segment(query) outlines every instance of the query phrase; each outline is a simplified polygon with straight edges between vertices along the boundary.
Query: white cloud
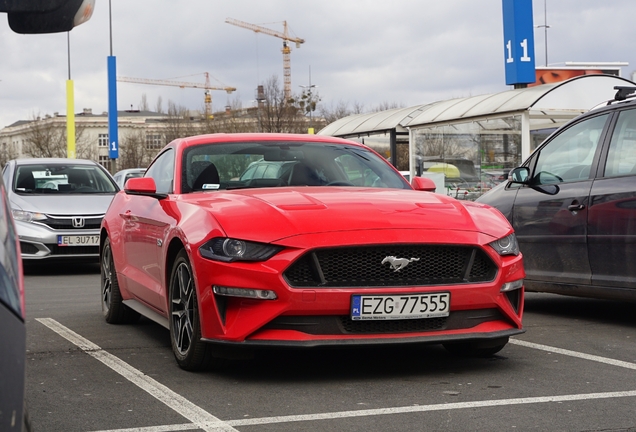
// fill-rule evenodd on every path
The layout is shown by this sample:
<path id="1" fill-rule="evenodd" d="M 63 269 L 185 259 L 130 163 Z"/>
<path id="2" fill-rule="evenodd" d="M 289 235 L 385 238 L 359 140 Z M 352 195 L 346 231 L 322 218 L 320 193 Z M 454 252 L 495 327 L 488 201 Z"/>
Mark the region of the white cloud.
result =
<path id="1" fill-rule="evenodd" d="M 276 74 L 282 84 L 283 64 L 280 39 L 250 31 L 225 23 L 228 17 L 282 31 L 285 19 L 292 34 L 307 41 L 299 48 L 292 46 L 291 61 L 293 92 L 308 84 L 310 67 L 312 79 L 326 105 L 340 101 L 360 103 L 369 108 L 384 102 L 413 105 L 457 97 L 507 90 L 504 79 L 501 0 L 474 0 L 361 2 L 352 0 L 305 2 L 287 0 L 214 2 L 207 0 L 112 0 L 113 53 L 117 58 L 118 75 L 144 78 L 169 79 L 204 82 L 203 72 L 210 72 L 213 83 L 237 87 L 238 91 L 232 97 L 218 91 L 213 93 L 214 109 L 220 109 L 230 100 L 238 96 L 245 106 L 253 99 L 256 86 Z M 0 127 L 40 114 L 66 111 L 65 82 L 68 76 L 67 34 L 41 35 L 16 35 L 5 22 L 0 27 L 0 95 Z M 636 34 L 631 17 L 636 15 L 636 2 L 625 0 L 602 2 L 595 0 L 546 0 L 547 4 L 549 62 L 584 61 L 623 61 L 631 63 L 622 73 L 629 78 L 636 67 L 636 53 L 630 45 Z M 107 111 L 106 59 L 110 52 L 108 1 L 98 0 L 92 20 L 71 31 L 71 72 L 75 85 L 75 112 L 89 107 L 95 112 Z M 195 109 L 203 107 L 202 90 L 118 83 L 118 109 L 136 108 L 144 93 L 151 108 L 159 98 Z M 535 31 L 536 65 L 543 66 L 545 59 L 543 28 Z M 534 18 L 536 26 L 544 23 L 544 0 L 534 0 Z"/>

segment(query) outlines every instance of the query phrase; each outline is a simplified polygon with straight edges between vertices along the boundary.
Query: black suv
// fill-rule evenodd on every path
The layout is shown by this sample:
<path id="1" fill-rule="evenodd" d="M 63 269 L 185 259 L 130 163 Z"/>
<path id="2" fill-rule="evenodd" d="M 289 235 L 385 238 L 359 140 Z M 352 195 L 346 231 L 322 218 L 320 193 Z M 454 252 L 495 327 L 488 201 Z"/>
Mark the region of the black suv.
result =
<path id="1" fill-rule="evenodd" d="M 561 127 L 545 140 L 521 166 L 511 171 L 508 180 L 476 200 L 494 206 L 506 216 L 514 227 L 524 259 L 527 275 L 525 286 L 528 291 L 549 292 L 567 295 L 636 301 L 636 87 L 615 87 L 617 91 L 615 99 L 580 116 Z"/>

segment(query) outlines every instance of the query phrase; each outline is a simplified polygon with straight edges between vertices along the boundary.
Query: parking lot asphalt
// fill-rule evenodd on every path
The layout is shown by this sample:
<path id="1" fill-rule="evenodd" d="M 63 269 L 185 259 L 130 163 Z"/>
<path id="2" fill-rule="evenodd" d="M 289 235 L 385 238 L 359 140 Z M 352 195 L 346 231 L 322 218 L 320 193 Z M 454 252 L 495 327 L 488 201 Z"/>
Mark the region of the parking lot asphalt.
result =
<path id="1" fill-rule="evenodd" d="M 454 357 L 437 345 L 336 350 L 272 350 L 259 352 L 254 359 L 237 361 L 225 369 L 195 373 L 181 371 L 174 361 L 167 330 L 144 318 L 136 325 L 107 325 L 102 318 L 99 297 L 99 268 L 96 264 L 69 268 L 44 266 L 28 269 L 25 276 L 27 309 L 27 404 L 35 431 L 128 431 L 151 432 L 187 430 L 226 431 L 407 431 L 419 430 L 558 431 L 636 431 L 635 403 L 636 399 L 636 321 L 633 304 L 532 293 L 527 294 L 524 324 L 527 332 L 515 338 L 499 355 L 489 359 L 470 359 Z"/>

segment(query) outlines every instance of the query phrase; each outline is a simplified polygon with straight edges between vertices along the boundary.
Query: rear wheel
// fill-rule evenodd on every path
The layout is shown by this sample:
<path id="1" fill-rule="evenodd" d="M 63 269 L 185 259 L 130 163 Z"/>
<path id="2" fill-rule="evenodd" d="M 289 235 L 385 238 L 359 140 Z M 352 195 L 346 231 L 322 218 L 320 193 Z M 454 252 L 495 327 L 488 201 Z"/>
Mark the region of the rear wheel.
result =
<path id="1" fill-rule="evenodd" d="M 185 250 L 181 250 L 177 256 L 172 269 L 169 288 L 170 302 L 170 326 L 171 344 L 177 363 L 182 369 L 192 371 L 199 370 L 214 366 L 219 366 L 225 363 L 224 359 L 217 358 L 212 356 L 213 346 L 201 340 L 201 329 L 196 290 L 192 273 L 192 269 Z"/>
<path id="2" fill-rule="evenodd" d="M 101 271 L 100 270 L 101 284 L 101 299 L 102 309 L 106 322 L 113 324 L 132 323 L 138 320 L 140 315 L 123 303 L 119 287 L 109 238 L 106 238 L 103 246 L 100 263 Z"/>
<path id="3" fill-rule="evenodd" d="M 443 344 L 444 348 L 448 350 L 451 353 L 458 356 L 467 357 L 485 358 L 490 357 L 502 350 L 508 342 L 509 338 L 503 338 L 485 341 L 475 341 L 459 342 Z"/>

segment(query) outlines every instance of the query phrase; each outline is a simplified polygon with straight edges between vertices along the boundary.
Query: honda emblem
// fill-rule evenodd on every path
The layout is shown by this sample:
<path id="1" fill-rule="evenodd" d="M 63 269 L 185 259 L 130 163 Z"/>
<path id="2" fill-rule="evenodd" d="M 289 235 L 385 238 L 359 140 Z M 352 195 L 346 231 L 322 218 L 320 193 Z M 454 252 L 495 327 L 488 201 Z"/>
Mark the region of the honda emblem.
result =
<path id="1" fill-rule="evenodd" d="M 72 220 L 72 226 L 75 228 L 83 228 L 85 224 L 85 222 L 84 218 L 80 217 L 73 217 Z"/>

